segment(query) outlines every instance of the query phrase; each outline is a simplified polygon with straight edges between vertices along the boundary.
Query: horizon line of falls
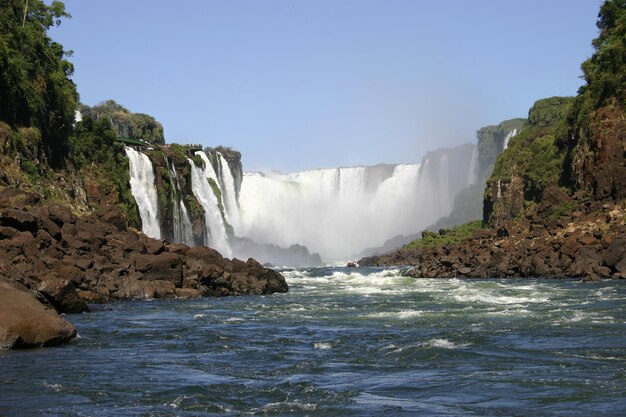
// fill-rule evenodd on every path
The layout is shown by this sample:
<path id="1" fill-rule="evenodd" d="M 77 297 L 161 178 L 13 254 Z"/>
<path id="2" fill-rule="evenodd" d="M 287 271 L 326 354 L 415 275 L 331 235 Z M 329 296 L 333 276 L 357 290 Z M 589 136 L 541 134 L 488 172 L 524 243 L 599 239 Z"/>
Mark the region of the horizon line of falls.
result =
<path id="1" fill-rule="evenodd" d="M 378 165 L 374 166 L 311 170 L 288 174 L 234 173 L 223 155 L 218 152 L 207 153 L 200 151 L 194 153 L 204 162 L 199 166 L 189 157 L 191 191 L 204 211 L 204 232 L 195 243 L 213 247 L 226 257 L 237 256 L 244 258 L 248 256 L 233 249 L 232 236 L 248 238 L 258 244 L 270 244 L 285 248 L 298 244 L 306 246 L 311 253 L 318 253 L 326 260 L 343 260 L 353 257 L 366 248 L 380 246 L 387 240 L 396 236 L 417 233 L 451 212 L 456 193 L 477 181 L 478 152 L 475 145 L 465 145 L 455 148 L 431 152 L 425 156 L 420 164 Z M 131 188 L 140 210 L 143 231 L 150 237 L 164 236 L 159 229 L 157 194 L 152 165 L 147 156 L 127 147 L 131 168 Z M 176 242 L 193 243 L 192 228 L 174 165 L 166 159 L 170 175 L 170 183 L 177 196 L 171 211 L 173 232 L 168 235 Z"/>
<path id="2" fill-rule="evenodd" d="M 353 257 L 366 248 L 381 246 L 387 240 L 396 236 L 417 233 L 451 212 L 456 194 L 462 189 L 477 182 L 477 153 L 473 144 L 429 153 L 420 164 L 380 165 L 375 166 L 312 170 L 289 174 L 244 173 L 239 199 L 240 223 L 235 234 L 247 237 L 258 243 L 269 243 L 284 247 L 297 243 L 304 245 L 312 252 L 318 252 L 324 260 L 344 260 Z"/>

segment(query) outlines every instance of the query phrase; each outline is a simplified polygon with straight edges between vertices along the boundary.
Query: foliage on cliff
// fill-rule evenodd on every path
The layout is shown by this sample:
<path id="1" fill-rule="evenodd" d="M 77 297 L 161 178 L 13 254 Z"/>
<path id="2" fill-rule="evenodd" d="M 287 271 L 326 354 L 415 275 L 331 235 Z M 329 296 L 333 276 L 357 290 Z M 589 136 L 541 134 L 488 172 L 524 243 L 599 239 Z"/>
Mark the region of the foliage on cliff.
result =
<path id="1" fill-rule="evenodd" d="M 123 210 L 127 217 L 130 226 L 139 227 L 141 224 L 138 209 L 129 187 L 130 176 L 129 169 L 129 162 L 124 152 L 124 146 L 120 143 L 115 141 L 116 136 L 107 119 L 93 120 L 89 117 L 85 117 L 82 121 L 76 123 L 75 128 L 70 138 L 70 152 L 68 160 L 68 167 L 72 167 L 81 178 L 90 183 L 94 184 L 95 192 L 92 196 L 92 204 L 110 203 L 115 204 Z"/>
<path id="2" fill-rule="evenodd" d="M 4 0 L 0 6 L 0 120 L 5 121 L 15 130 L 33 127 L 39 130 L 40 140 L 37 145 L 52 166 L 61 167 L 68 152 L 68 138 L 71 130 L 78 99 L 76 87 L 70 78 L 73 72 L 73 65 L 64 58 L 71 54 L 66 52 L 61 45 L 51 40 L 47 33 L 49 28 L 60 25 L 61 18 L 69 17 L 62 2 L 53 1 L 49 7 L 40 0 Z"/>
<path id="3" fill-rule="evenodd" d="M 496 181 L 509 181 L 514 173 L 521 176 L 525 185 L 525 196 L 527 200 L 535 200 L 541 198 L 541 192 L 550 185 L 558 185 L 561 174 L 564 152 L 557 147 L 556 140 L 556 133 L 572 105 L 573 98 L 567 97 L 553 97 L 537 101 L 529 111 L 528 120 L 521 133 L 509 142 L 509 146 L 497 159 L 492 175 L 487 182 L 488 186 Z"/>
<path id="4" fill-rule="evenodd" d="M 155 144 L 164 144 L 164 134 L 162 125 L 151 116 L 143 113 L 133 113 L 113 100 L 108 100 L 93 107 L 82 105 L 80 109 L 82 114 L 95 120 L 106 119 L 110 122 L 112 128 L 118 137 L 136 139 L 140 139 Z"/>
<path id="5" fill-rule="evenodd" d="M 484 182 L 491 173 L 493 169 L 497 156 L 502 152 L 506 136 L 512 131 L 516 129 L 520 131 L 527 120 L 520 118 L 516 118 L 501 122 L 497 125 L 486 126 L 480 129 L 476 132 L 478 141 L 477 143 L 478 149 L 478 174 L 479 182 Z"/>
<path id="6" fill-rule="evenodd" d="M 482 221 L 477 220 L 448 229 L 440 229 L 438 233 L 427 230 L 422 231 L 422 238 L 414 241 L 405 245 L 404 249 L 413 249 L 448 245 L 457 243 L 470 237 L 476 230 L 480 230 L 482 227 Z"/>
<path id="7" fill-rule="evenodd" d="M 596 52 L 581 65 L 586 83 L 580 88 L 572 109 L 567 118 L 567 129 L 563 131 L 559 138 L 559 143 L 567 152 L 563 169 L 563 182 L 574 188 L 590 190 L 597 198 L 612 197 L 613 199 L 626 197 L 625 167 L 623 150 L 626 137 L 626 124 L 624 117 L 626 98 L 626 0 L 608 0 L 601 6 L 597 23 L 599 35 L 592 43 Z"/>
<path id="8" fill-rule="evenodd" d="M 564 128 L 564 121 L 571 108 L 574 99 L 570 97 L 552 97 L 537 101 L 529 111 L 528 119 L 520 134 L 511 140 L 507 149 L 498 156 L 492 175 L 487 181 L 483 205 L 483 221 L 492 224 L 518 217 L 526 204 L 540 201 L 545 189 L 551 186 L 559 186 L 562 176 L 565 151 L 558 146 L 557 136 Z"/>

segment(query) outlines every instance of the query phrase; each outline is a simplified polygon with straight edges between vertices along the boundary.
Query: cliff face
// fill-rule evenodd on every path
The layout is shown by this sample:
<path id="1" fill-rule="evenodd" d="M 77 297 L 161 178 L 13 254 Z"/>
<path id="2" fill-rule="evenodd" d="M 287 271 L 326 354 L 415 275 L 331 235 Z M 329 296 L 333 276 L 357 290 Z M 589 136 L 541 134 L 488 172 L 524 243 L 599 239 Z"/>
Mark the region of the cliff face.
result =
<path id="1" fill-rule="evenodd" d="M 579 132 L 581 138 L 576 149 L 572 164 L 574 186 L 578 189 L 590 190 L 595 199 L 600 200 L 609 198 L 614 200 L 626 197 L 626 119 L 623 107 L 614 100 L 612 103 L 599 109 L 592 114 L 588 129 Z"/>
<path id="2" fill-rule="evenodd" d="M 523 129 L 527 119 L 516 118 L 504 121 L 498 124 L 484 127 L 477 131 L 477 165 L 475 169 L 475 182 L 457 193 L 452 210 L 448 216 L 443 217 L 427 229 L 436 231 L 442 228 L 448 228 L 481 218 L 483 214 L 483 195 L 487 180 L 493 171 L 496 159 L 508 145 Z"/>
<path id="3" fill-rule="evenodd" d="M 558 186 L 562 177 L 565 150 L 560 148 L 557 143 L 558 130 L 569 111 L 574 98 L 560 97 L 553 97 L 537 101 L 529 111 L 528 120 L 521 129 L 520 134 L 510 140 L 509 145 L 498 157 L 492 174 L 487 181 L 483 204 L 483 221 L 489 225 L 496 226 L 501 223 L 517 218 L 523 214 L 525 208 L 541 200 L 544 190 L 550 186 Z"/>
<path id="4" fill-rule="evenodd" d="M 89 117 L 96 121 L 102 119 L 107 119 L 118 138 L 140 139 L 153 144 L 165 144 L 163 126 L 151 116 L 143 113 L 133 113 L 112 100 L 108 100 L 93 107 L 81 105 L 80 112 L 82 117 Z"/>

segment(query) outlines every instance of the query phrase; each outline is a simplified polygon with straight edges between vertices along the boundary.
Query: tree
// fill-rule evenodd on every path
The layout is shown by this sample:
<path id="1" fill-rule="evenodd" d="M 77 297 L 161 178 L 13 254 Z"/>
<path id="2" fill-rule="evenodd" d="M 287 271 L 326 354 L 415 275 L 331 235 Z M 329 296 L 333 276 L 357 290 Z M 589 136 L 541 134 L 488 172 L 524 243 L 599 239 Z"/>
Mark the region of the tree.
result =
<path id="1" fill-rule="evenodd" d="M 63 3 L 54 0 L 49 6 L 40 0 L 0 0 L 0 119 L 13 127 L 35 127 L 40 130 L 42 139 L 42 150 L 52 166 L 62 166 L 68 151 L 68 137 L 71 131 L 78 100 L 76 86 L 70 78 L 74 69 L 72 64 L 64 58 L 70 54 L 48 36 L 48 30 L 53 26 L 58 26 L 63 18 L 69 18 Z"/>

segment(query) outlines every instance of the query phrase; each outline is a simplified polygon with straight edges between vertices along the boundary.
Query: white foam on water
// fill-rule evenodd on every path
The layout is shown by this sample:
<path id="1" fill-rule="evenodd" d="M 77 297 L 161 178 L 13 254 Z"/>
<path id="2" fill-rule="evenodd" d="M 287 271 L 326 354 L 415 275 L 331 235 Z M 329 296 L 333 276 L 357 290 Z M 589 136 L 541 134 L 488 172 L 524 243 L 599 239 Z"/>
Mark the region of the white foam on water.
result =
<path id="1" fill-rule="evenodd" d="M 456 349 L 463 348 L 469 346 L 469 344 L 461 344 L 455 343 L 445 339 L 434 338 L 424 343 L 423 346 L 427 346 L 431 347 L 447 349 Z"/>
<path id="2" fill-rule="evenodd" d="M 294 411 L 298 410 L 309 411 L 313 411 L 317 409 L 317 404 L 308 403 L 304 403 L 297 401 L 285 401 L 281 402 L 269 403 L 263 406 L 261 410 L 265 412 L 284 411 Z"/>
<path id="3" fill-rule="evenodd" d="M 204 314 L 195 314 L 194 317 L 196 319 L 203 318 L 207 316 Z"/>
<path id="4" fill-rule="evenodd" d="M 498 295 L 489 290 L 468 287 L 466 286 L 453 290 L 451 294 L 454 300 L 462 302 L 478 302 L 486 304 L 499 305 L 510 305 L 536 303 L 544 303 L 549 301 L 549 298 L 535 294 L 528 294 L 529 296 Z"/>
<path id="5" fill-rule="evenodd" d="M 244 319 L 233 317 L 226 319 L 225 322 L 230 323 L 240 323 L 244 321 Z"/>
<path id="6" fill-rule="evenodd" d="M 379 312 L 377 313 L 369 314 L 368 317 L 377 318 L 388 318 L 403 319 L 407 319 L 422 316 L 425 312 L 421 310 L 403 310 L 399 311 Z"/>
<path id="7" fill-rule="evenodd" d="M 63 388 L 64 387 L 60 384 L 52 384 L 45 382 L 42 383 L 42 384 L 45 388 L 49 388 L 56 392 L 60 392 Z"/>
<path id="8" fill-rule="evenodd" d="M 329 343 L 325 342 L 321 342 L 317 343 L 314 343 L 313 347 L 316 349 L 325 350 L 333 348 L 331 347 L 333 346 Z"/>

